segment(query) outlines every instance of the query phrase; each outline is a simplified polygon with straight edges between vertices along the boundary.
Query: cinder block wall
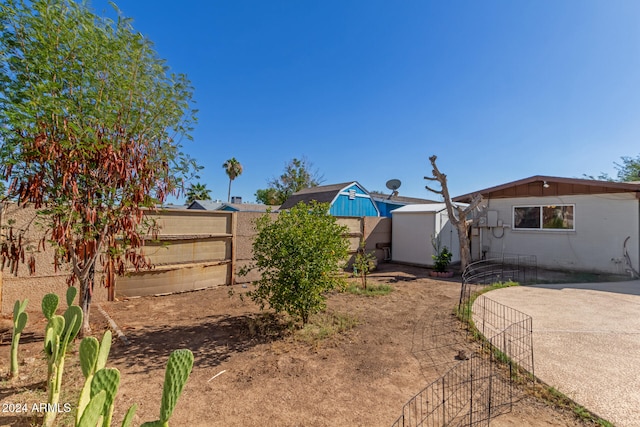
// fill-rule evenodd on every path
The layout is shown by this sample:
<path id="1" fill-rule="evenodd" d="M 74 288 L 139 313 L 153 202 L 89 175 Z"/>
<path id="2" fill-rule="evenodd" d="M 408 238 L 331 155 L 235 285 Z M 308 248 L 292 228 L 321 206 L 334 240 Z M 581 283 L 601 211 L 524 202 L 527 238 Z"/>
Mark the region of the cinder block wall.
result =
<path id="1" fill-rule="evenodd" d="M 384 261 L 386 256 L 390 254 L 390 248 L 385 251 L 384 247 L 391 248 L 391 235 L 392 229 L 391 225 L 392 221 L 391 218 L 381 217 L 363 217 L 364 237 L 366 240 L 366 245 L 365 250 L 368 252 L 374 252 L 378 262 Z"/>
<path id="2" fill-rule="evenodd" d="M 253 243 L 256 233 L 254 226 L 254 221 L 265 213 L 256 212 L 236 212 L 235 256 L 235 283 L 249 283 L 258 280 L 259 276 L 258 272 L 254 270 L 250 271 L 247 275 L 243 276 L 239 274 L 242 269 L 250 266 L 253 253 L 252 248 Z M 277 214 L 271 213 L 272 219 L 277 218 Z"/>
<path id="3" fill-rule="evenodd" d="M 32 206 L 20 207 L 13 203 L 7 203 L 2 206 L 0 221 L 2 227 L 2 234 L 8 231 L 9 224 L 13 225 L 14 233 L 22 229 L 27 229 L 24 237 L 31 248 L 25 251 L 25 262 L 32 252 L 35 259 L 36 270 L 34 275 L 29 275 L 28 265 L 22 263 L 18 264 L 17 275 L 13 275 L 9 270 L 9 266 L 5 265 L 2 274 L 0 301 L 1 313 L 11 313 L 16 300 L 28 298 L 30 302 L 28 308 L 39 307 L 43 296 L 49 293 L 55 293 L 60 296 L 61 304 L 65 304 L 64 296 L 67 288 L 66 280 L 69 275 L 68 267 L 62 266 L 62 270 L 55 271 L 54 264 L 54 248 L 47 243 L 44 249 L 38 247 L 39 242 L 45 234 L 45 229 L 38 221 L 36 217 L 36 211 Z M 99 285 L 94 288 L 93 301 L 105 301 L 107 297 L 107 290 Z M 99 277 L 100 271 L 95 276 Z"/>

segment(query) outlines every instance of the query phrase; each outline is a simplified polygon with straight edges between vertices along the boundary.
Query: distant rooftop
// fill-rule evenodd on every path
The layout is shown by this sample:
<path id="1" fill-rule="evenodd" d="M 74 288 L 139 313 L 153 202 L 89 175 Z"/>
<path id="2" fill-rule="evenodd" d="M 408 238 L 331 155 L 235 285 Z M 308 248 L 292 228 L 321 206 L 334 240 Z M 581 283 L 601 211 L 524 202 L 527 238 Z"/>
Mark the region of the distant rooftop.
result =
<path id="1" fill-rule="evenodd" d="M 195 200 L 188 205 L 187 209 L 210 210 L 218 210 L 223 209 L 224 203 L 218 201 L 206 200 Z"/>
<path id="2" fill-rule="evenodd" d="M 403 196 L 387 194 L 378 192 L 369 192 L 372 198 L 377 201 L 382 201 L 395 202 L 409 204 L 418 204 L 441 203 L 434 200 Z"/>
<path id="3" fill-rule="evenodd" d="M 265 212 L 269 209 L 274 212 L 281 207 L 277 205 L 269 205 L 253 203 L 223 203 L 223 208 L 228 207 L 232 209 L 237 211 L 248 212 Z"/>
<path id="4" fill-rule="evenodd" d="M 362 188 L 356 181 L 351 181 L 349 182 L 312 187 L 303 189 L 293 194 L 281 205 L 281 209 L 290 209 L 298 203 L 301 202 L 308 203 L 313 200 L 319 203 L 331 203 L 341 190 L 354 184 L 356 184 Z"/>
<path id="5" fill-rule="evenodd" d="M 280 207 L 270 205 L 247 203 L 230 203 L 208 200 L 194 200 L 186 209 L 205 210 L 227 210 L 249 212 L 265 212 L 269 209 L 276 211 Z"/>

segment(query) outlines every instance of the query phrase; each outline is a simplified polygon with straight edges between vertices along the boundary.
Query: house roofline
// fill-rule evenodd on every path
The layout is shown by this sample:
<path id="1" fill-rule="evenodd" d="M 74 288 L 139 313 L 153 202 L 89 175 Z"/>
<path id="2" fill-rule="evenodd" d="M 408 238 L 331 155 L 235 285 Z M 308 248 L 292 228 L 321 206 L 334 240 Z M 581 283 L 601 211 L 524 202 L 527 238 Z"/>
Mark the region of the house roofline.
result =
<path id="1" fill-rule="evenodd" d="M 537 182 L 557 185 L 572 186 L 581 186 L 581 188 L 586 188 L 601 189 L 600 193 L 635 193 L 636 197 L 640 199 L 640 183 L 620 182 L 616 182 L 587 179 L 557 177 L 552 176 L 536 175 L 531 177 L 511 182 L 461 195 L 453 198 L 453 202 L 469 202 L 475 194 L 480 194 L 486 198 L 491 194 L 499 192 L 520 186 L 525 186 Z M 577 190 L 571 194 L 595 194 L 599 191 L 583 191 Z M 505 198 L 511 196 L 499 196 Z"/>

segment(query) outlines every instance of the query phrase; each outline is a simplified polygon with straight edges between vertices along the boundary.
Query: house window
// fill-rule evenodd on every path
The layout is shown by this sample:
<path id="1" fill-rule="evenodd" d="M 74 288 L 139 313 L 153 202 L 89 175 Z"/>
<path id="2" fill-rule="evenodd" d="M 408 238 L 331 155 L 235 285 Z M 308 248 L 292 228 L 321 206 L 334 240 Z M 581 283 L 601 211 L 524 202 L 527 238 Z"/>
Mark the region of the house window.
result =
<path id="1" fill-rule="evenodd" d="M 527 230 L 574 230 L 574 215 L 575 205 L 542 205 L 540 206 L 517 206 L 513 208 L 513 219 L 514 229 Z"/>

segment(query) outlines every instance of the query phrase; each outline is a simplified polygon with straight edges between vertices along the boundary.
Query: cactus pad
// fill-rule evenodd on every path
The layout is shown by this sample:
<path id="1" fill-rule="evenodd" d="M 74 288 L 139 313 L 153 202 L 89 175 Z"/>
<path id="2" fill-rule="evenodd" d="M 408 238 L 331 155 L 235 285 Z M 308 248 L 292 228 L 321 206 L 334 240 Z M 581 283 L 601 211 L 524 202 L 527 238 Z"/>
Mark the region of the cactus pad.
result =
<path id="1" fill-rule="evenodd" d="M 28 315 L 25 310 L 29 299 L 25 299 L 22 303 L 17 299 L 14 305 L 13 316 L 14 330 L 14 334 L 21 334 L 23 330 L 26 325 L 28 319 Z"/>
<path id="2" fill-rule="evenodd" d="M 11 345 L 10 372 L 11 377 L 17 376 L 19 372 L 18 359 L 18 347 L 21 334 L 25 327 L 28 320 L 28 315 L 25 310 L 28 301 L 26 298 L 22 303 L 18 300 L 14 303 L 13 318 L 13 329 Z"/>
<path id="3" fill-rule="evenodd" d="M 64 335 L 69 334 L 68 342 L 73 341 L 79 332 L 82 325 L 83 319 L 83 314 L 82 309 L 78 306 L 72 306 L 74 305 L 68 307 L 64 314 L 65 322 L 65 330 Z"/>
<path id="4" fill-rule="evenodd" d="M 81 342 L 79 348 L 79 352 L 81 368 L 85 379 L 94 373 L 98 356 L 99 346 L 98 340 L 94 337 L 85 337 Z"/>
<path id="5" fill-rule="evenodd" d="M 106 398 L 104 404 L 103 414 L 110 419 L 113 411 L 113 405 L 116 394 L 118 390 L 120 378 L 120 372 L 114 368 L 107 368 L 99 370 L 95 373 L 91 384 L 91 394 L 92 398 L 102 391 L 106 391 Z"/>
<path id="6" fill-rule="evenodd" d="M 55 315 L 50 318 L 45 331 L 45 338 L 44 342 L 45 352 L 47 357 L 51 358 L 56 359 L 57 355 L 60 345 L 62 333 L 64 331 L 65 323 L 65 319 L 61 316 Z"/>
<path id="7" fill-rule="evenodd" d="M 69 306 L 73 305 L 73 302 L 77 294 L 77 288 L 76 288 L 72 286 L 67 289 L 66 296 L 67 306 Z"/>
<path id="8" fill-rule="evenodd" d="M 106 399 L 106 393 L 103 389 L 91 399 L 89 403 L 85 409 L 79 422 L 77 425 L 79 427 L 95 427 L 103 413 L 104 404 Z"/>
<path id="9" fill-rule="evenodd" d="M 97 357 L 95 370 L 99 370 L 105 368 L 106 364 L 109 354 L 112 342 L 112 334 L 110 330 L 106 330 L 101 341 L 99 351 Z"/>
<path id="10" fill-rule="evenodd" d="M 14 324 L 16 334 L 17 333 L 22 333 L 25 327 L 28 320 L 28 314 L 25 312 L 20 312 Z"/>
<path id="11" fill-rule="evenodd" d="M 28 299 L 25 299 L 25 300 L 21 302 L 18 300 L 15 301 L 13 312 L 13 318 L 16 319 L 19 315 L 20 313 L 25 312 L 27 304 L 28 304 Z"/>
<path id="12" fill-rule="evenodd" d="M 190 374 L 192 369 L 194 360 L 193 353 L 187 349 L 181 349 L 172 352 L 167 363 L 160 413 L 160 421 L 164 423 L 168 422 L 176 405 L 177 401 Z"/>
<path id="13" fill-rule="evenodd" d="M 54 315 L 56 311 L 58 306 L 59 300 L 58 296 L 55 294 L 46 294 L 42 300 L 42 310 L 44 315 L 47 319 L 51 319 L 53 315 Z"/>
<path id="14" fill-rule="evenodd" d="M 121 427 L 128 427 L 132 424 L 133 418 L 137 409 L 137 405 L 133 404 L 126 413 L 122 423 Z"/>

